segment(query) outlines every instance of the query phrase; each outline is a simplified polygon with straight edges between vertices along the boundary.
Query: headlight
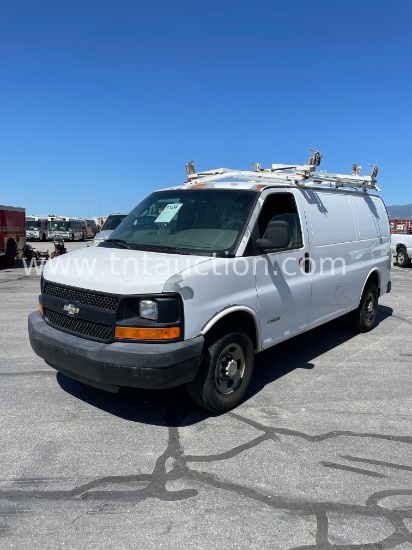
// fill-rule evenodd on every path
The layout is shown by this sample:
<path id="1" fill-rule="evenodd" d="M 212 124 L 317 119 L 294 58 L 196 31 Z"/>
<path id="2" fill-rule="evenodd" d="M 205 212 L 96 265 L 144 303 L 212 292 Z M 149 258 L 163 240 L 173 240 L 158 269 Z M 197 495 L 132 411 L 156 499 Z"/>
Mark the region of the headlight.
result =
<path id="1" fill-rule="evenodd" d="M 154 300 L 145 300 L 139 300 L 139 315 L 144 318 L 156 321 L 158 317 L 158 303 Z"/>

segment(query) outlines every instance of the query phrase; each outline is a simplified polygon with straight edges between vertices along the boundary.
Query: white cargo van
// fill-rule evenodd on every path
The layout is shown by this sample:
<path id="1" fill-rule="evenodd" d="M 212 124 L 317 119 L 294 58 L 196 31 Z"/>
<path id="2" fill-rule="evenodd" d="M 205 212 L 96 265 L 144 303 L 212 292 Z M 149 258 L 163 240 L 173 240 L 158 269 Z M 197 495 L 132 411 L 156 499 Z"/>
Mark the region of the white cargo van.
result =
<path id="1" fill-rule="evenodd" d="M 193 400 L 202 407 L 219 412 L 230 409 L 243 397 L 253 373 L 254 354 L 346 313 L 353 329 L 366 332 L 374 327 L 379 297 L 390 290 L 390 239 L 388 218 L 384 204 L 375 192 L 377 168 L 369 177 L 360 176 L 356 166 L 350 176 L 315 171 L 322 155 L 316 152 L 303 166 L 278 165 L 266 170 L 256 163 L 254 172 L 219 169 L 196 174 L 192 162 L 186 167 L 188 178 L 184 185 L 152 193 L 129 214 L 107 240 L 96 247 L 82 249 L 48 262 L 41 281 L 40 311 L 29 316 L 29 333 L 33 350 L 55 369 L 79 381 L 111 391 L 117 391 L 121 385 L 145 388 L 166 388 L 186 384 Z"/>

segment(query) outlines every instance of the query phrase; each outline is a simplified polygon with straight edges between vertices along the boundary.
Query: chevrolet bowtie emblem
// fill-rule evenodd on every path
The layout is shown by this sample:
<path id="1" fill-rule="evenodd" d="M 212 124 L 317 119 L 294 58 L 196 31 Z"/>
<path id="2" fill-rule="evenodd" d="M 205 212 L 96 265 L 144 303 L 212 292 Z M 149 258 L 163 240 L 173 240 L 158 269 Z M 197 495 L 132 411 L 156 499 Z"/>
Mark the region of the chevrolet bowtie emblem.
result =
<path id="1" fill-rule="evenodd" d="M 78 313 L 79 313 L 80 309 L 75 306 L 76 305 L 71 304 L 67 304 L 63 306 L 63 309 L 68 312 L 69 315 L 74 315 Z"/>

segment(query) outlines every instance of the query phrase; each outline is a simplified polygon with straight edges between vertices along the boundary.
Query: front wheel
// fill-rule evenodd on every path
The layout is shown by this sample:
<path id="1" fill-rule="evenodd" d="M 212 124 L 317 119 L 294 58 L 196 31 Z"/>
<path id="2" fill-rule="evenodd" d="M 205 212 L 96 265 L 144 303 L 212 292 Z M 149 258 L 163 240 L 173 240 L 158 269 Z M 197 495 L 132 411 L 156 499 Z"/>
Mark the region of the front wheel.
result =
<path id="1" fill-rule="evenodd" d="M 396 256 L 396 263 L 401 267 L 407 267 L 410 261 L 406 249 L 402 247 L 398 249 Z"/>
<path id="2" fill-rule="evenodd" d="M 187 385 L 189 395 L 196 404 L 213 412 L 224 412 L 235 406 L 245 394 L 251 379 L 254 363 L 254 351 L 250 337 L 241 327 L 232 326 L 227 328 L 223 335 L 216 336 L 212 339 L 203 356 L 195 379 Z"/>
<path id="3" fill-rule="evenodd" d="M 359 332 L 367 332 L 371 330 L 375 324 L 378 308 L 378 291 L 376 285 L 370 281 L 366 285 L 358 308 L 348 314 L 348 320 L 350 327 Z"/>

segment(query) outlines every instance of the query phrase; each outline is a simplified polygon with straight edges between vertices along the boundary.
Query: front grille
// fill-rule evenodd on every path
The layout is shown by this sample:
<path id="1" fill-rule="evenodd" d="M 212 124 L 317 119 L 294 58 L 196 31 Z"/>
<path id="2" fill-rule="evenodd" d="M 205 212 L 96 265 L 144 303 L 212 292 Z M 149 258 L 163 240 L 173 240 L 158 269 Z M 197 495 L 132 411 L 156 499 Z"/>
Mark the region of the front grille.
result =
<path id="1" fill-rule="evenodd" d="M 49 283 L 46 283 L 43 292 L 48 295 L 77 303 L 83 304 L 108 310 L 115 311 L 117 306 L 118 300 L 117 296 L 108 296 L 69 288 Z"/>
<path id="2" fill-rule="evenodd" d="M 51 325 L 77 333 L 80 335 L 106 341 L 112 339 L 113 330 L 111 325 L 102 324 L 75 318 L 68 315 L 61 314 L 48 309 L 44 309 L 44 317 Z"/>

